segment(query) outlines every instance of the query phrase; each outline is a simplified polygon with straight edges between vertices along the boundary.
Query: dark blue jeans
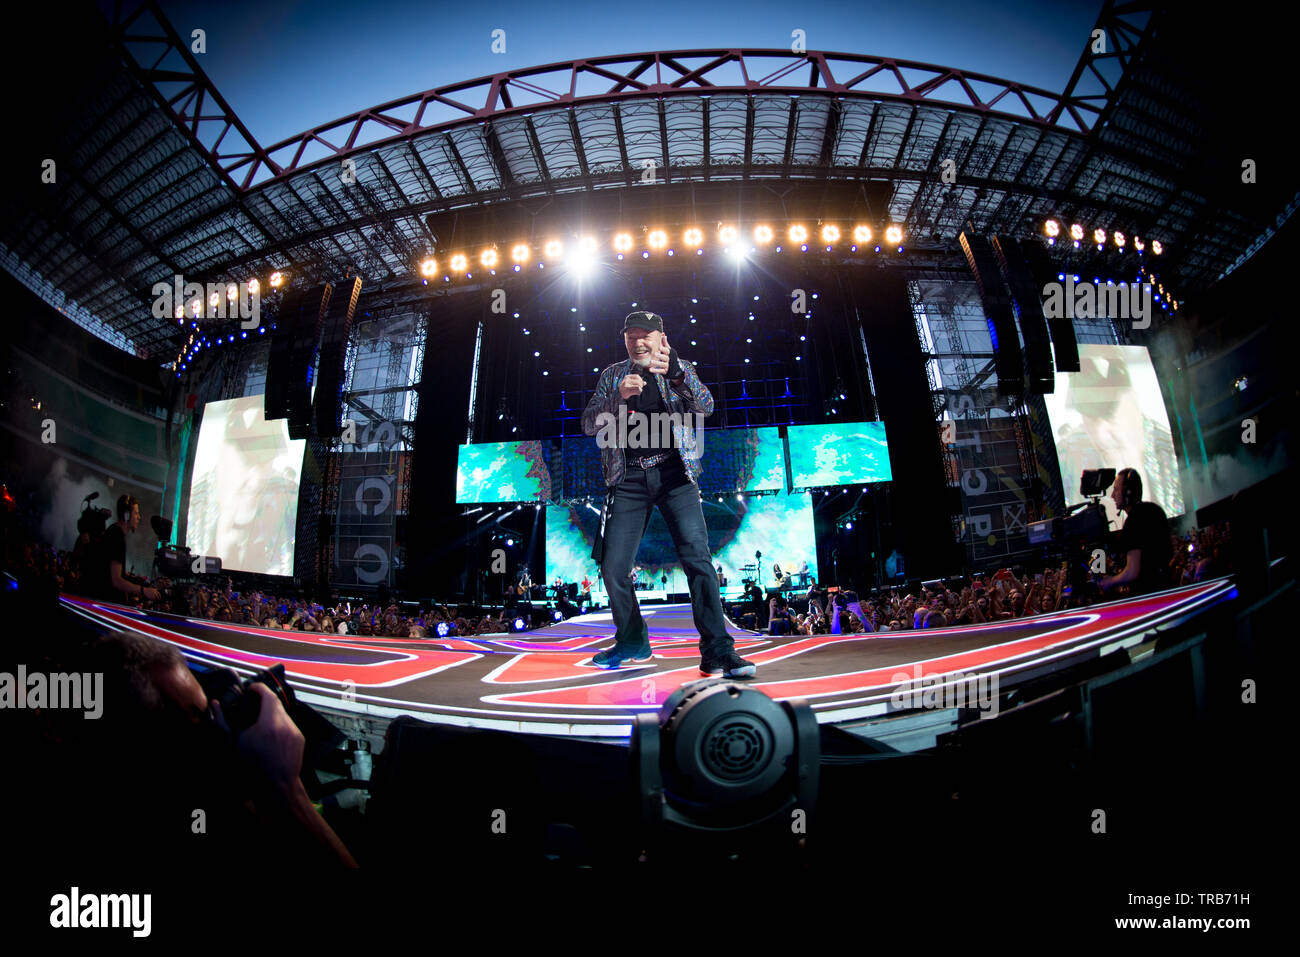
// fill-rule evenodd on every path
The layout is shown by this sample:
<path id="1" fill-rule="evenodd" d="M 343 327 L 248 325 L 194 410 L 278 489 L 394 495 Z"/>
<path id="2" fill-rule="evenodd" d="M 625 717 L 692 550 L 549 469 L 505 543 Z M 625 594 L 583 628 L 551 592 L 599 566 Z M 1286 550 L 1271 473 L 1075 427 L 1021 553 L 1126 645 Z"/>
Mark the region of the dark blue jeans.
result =
<path id="1" fill-rule="evenodd" d="M 638 650 L 649 636 L 629 574 L 638 549 L 656 504 L 666 520 L 688 582 L 695 627 L 699 633 L 701 657 L 717 657 L 734 651 L 734 641 L 726 631 L 718 582 L 712 562 L 699 487 L 689 479 L 679 456 L 675 455 L 663 463 L 646 470 L 630 466 L 622 483 L 616 488 L 605 529 L 602 575 L 610 600 L 618 646 Z"/>

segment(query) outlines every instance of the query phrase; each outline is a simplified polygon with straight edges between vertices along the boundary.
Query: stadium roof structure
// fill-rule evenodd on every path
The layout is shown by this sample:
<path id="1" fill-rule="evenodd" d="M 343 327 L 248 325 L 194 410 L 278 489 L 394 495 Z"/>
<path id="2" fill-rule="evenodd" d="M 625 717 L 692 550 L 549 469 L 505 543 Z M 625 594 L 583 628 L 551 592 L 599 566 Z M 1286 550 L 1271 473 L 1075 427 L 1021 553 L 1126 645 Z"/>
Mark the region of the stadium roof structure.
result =
<path id="1" fill-rule="evenodd" d="M 171 358 L 188 330 L 171 317 L 154 317 L 152 287 L 179 274 L 188 281 L 233 282 L 279 269 L 322 281 L 352 269 L 370 285 L 419 285 L 419 263 L 443 241 L 429 226 L 439 215 L 585 194 L 596 198 L 634 188 L 648 159 L 666 184 L 887 184 L 881 219 L 903 226 L 910 245 L 957 250 L 955 235 L 969 223 L 983 233 L 1038 236 L 1047 217 L 1161 240 L 1167 248 L 1160 274 L 1184 296 L 1207 286 L 1265 240 L 1296 204 L 1272 202 L 1244 211 L 1207 173 L 1219 159 L 1207 134 L 1205 107 L 1171 38 L 1175 21 L 1158 5 L 1104 3 L 1094 34 L 1063 93 L 945 67 L 857 54 L 780 50 L 679 50 L 608 56 L 502 72 L 380 104 L 265 148 L 235 115 L 156 4 L 149 0 L 102 27 L 110 38 L 95 86 L 62 127 L 57 185 L 8 214 L 0 231 L 0 261 L 27 286 L 100 338 L 147 358 Z"/>

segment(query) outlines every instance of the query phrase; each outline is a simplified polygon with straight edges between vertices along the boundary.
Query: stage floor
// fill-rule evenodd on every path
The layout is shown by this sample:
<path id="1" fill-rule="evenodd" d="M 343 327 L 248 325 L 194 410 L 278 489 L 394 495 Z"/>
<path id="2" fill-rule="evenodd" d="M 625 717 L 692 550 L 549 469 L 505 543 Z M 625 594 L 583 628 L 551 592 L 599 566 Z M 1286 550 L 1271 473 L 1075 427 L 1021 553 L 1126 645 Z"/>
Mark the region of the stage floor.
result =
<path id="1" fill-rule="evenodd" d="M 698 639 L 688 605 L 643 606 L 655 659 L 646 664 L 607 671 L 592 666 L 591 656 L 611 644 L 614 628 L 608 611 L 593 613 L 527 633 L 440 639 L 371 638 L 270 630 L 135 610 L 64 595 L 65 605 L 94 620 L 172 642 L 196 665 L 229 667 L 245 675 L 283 661 L 292 686 L 302 699 L 329 712 L 383 720 L 408 715 L 430 721 L 532 733 L 610 737 L 629 736 L 634 714 L 655 711 L 680 684 L 699 679 Z M 740 654 L 758 665 L 758 675 L 748 682 L 775 699 L 805 698 L 821 723 L 844 723 L 885 716 L 900 708 L 892 699 L 901 684 L 938 675 L 997 676 L 1000 689 L 1142 643 L 1153 629 L 1182 621 L 1237 594 L 1230 580 L 1220 579 L 1143 597 L 996 624 L 876 634 L 768 637 L 728 625 Z"/>

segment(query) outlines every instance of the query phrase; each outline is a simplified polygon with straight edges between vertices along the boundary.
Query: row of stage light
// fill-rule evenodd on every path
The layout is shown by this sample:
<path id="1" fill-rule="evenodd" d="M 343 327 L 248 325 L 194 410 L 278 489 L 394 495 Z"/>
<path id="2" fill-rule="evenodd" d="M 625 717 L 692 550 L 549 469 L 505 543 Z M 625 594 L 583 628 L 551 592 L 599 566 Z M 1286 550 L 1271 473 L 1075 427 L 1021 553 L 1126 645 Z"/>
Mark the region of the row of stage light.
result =
<path id="1" fill-rule="evenodd" d="M 1128 239 L 1124 233 L 1120 231 L 1109 233 L 1105 229 L 1095 228 L 1092 234 L 1092 238 L 1099 251 L 1103 250 L 1108 242 L 1112 242 L 1117 249 L 1126 249 Z M 1061 235 L 1061 224 L 1056 219 L 1047 219 L 1044 224 L 1044 231 L 1050 245 L 1055 245 L 1057 240 Z M 1069 237 L 1073 242 L 1075 248 L 1081 248 L 1086 235 L 1085 228 L 1076 222 L 1069 227 Z M 1146 243 L 1136 234 L 1133 238 L 1133 248 L 1140 253 L 1145 251 Z M 1163 246 L 1160 241 L 1155 240 L 1150 243 L 1151 251 L 1155 256 L 1163 255 Z"/>
<path id="2" fill-rule="evenodd" d="M 199 330 L 199 320 L 239 318 L 238 305 L 228 305 L 223 311 L 220 292 L 212 291 L 208 293 L 208 308 L 205 315 L 202 300 L 197 297 L 191 299 L 188 304 L 192 320 L 191 327 L 194 331 L 178 353 L 171 366 L 178 378 L 202 348 L 236 341 L 233 332 L 228 337 L 218 334 L 213 342 L 205 332 Z M 288 278 L 283 271 L 275 271 L 268 278 L 268 285 L 273 292 L 282 289 Z M 237 283 L 226 283 L 225 296 L 228 304 L 236 304 L 240 293 Z M 259 294 L 261 290 L 261 281 L 255 277 L 246 281 L 247 292 L 251 295 Z M 179 325 L 185 325 L 185 304 L 176 305 L 175 316 Z M 247 330 L 240 328 L 240 339 L 248 339 Z M 265 325 L 259 325 L 257 331 L 260 336 L 266 333 Z"/>
<path id="3" fill-rule="evenodd" d="M 213 339 L 204 334 L 194 332 L 189 338 L 176 358 L 171 365 L 176 374 L 177 379 L 181 377 L 182 371 L 187 370 L 188 364 L 196 359 L 200 351 L 207 346 L 210 350 L 228 343 L 233 343 L 237 340 L 233 332 L 228 335 L 219 334 Z M 248 330 L 241 330 L 239 332 L 239 339 L 245 341 L 248 337 Z M 263 325 L 259 325 L 256 332 L 260 335 L 265 334 L 267 327 Z M 275 331 L 277 325 L 273 323 L 270 328 Z"/>
<path id="4" fill-rule="evenodd" d="M 1103 252 L 1111 243 L 1116 251 L 1125 252 L 1129 246 L 1129 238 L 1121 231 L 1116 230 L 1111 232 L 1097 227 L 1091 234 L 1097 252 Z M 1181 304 L 1167 295 L 1162 284 L 1158 283 L 1155 277 L 1144 264 L 1139 270 L 1137 282 L 1150 282 L 1158 292 L 1157 299 L 1163 298 L 1175 312 Z M 1062 225 L 1057 219 L 1049 219 L 1044 222 L 1044 233 L 1050 246 L 1056 246 L 1058 238 L 1062 238 Z M 1074 249 L 1082 249 L 1087 233 L 1083 225 L 1075 223 L 1068 228 L 1068 238 L 1073 242 Z M 1142 257 L 1149 245 L 1139 237 L 1135 234 L 1132 238 L 1132 248 Z M 1157 239 L 1149 243 L 1151 254 L 1161 256 L 1164 250 L 1163 244 Z M 1064 273 L 1059 278 L 1064 279 Z"/>
<path id="5" fill-rule="evenodd" d="M 692 313 L 688 315 L 689 323 L 693 325 L 697 323 L 697 317 Z M 585 323 L 580 322 L 578 330 L 581 334 L 588 331 Z M 532 335 L 530 329 L 526 326 L 521 328 L 524 336 Z M 810 308 L 805 314 L 806 318 L 811 319 L 815 313 Z M 752 310 L 748 315 L 748 320 L 752 322 L 757 320 Z M 534 350 L 533 357 L 541 358 L 541 350 Z M 813 300 L 819 300 L 819 293 L 814 292 L 810 295 Z M 634 300 L 631 304 L 631 309 L 637 309 L 640 304 Z M 697 345 L 697 339 L 690 339 L 689 343 L 692 347 Z M 804 342 L 807 338 L 806 334 L 800 334 L 799 341 Z M 521 319 L 521 313 L 516 312 L 512 315 L 516 319 Z M 586 347 L 586 353 L 592 353 L 595 347 Z M 698 304 L 698 298 L 692 297 L 690 301 L 694 304 Z M 760 295 L 753 295 L 753 301 L 760 301 Z M 570 311 L 574 313 L 578 312 L 578 307 L 570 307 Z M 752 337 L 746 337 L 746 344 L 752 344 Z M 801 361 L 803 356 L 796 354 L 795 361 Z M 542 376 L 549 376 L 549 370 L 543 370 Z M 742 361 L 748 365 L 751 359 L 747 357 Z M 599 372 L 599 367 L 593 367 L 592 372 Z M 498 420 L 503 417 L 499 413 Z M 512 427 L 512 433 L 517 430 Z"/>
<path id="6" fill-rule="evenodd" d="M 551 239 L 542 246 L 537 267 L 544 268 L 547 263 L 580 269 L 592 265 L 600 250 L 600 244 L 594 236 L 583 236 L 576 242 L 574 250 L 568 252 L 564 240 Z M 822 225 L 820 232 L 821 243 L 830 251 L 848 236 L 851 240 L 850 250 L 856 252 L 858 247 L 872 244 L 874 233 L 870 226 L 860 225 L 842 230 L 837 224 Z M 654 252 L 672 256 L 676 253 L 666 229 L 653 229 L 646 234 L 641 256 L 648 259 Z M 722 226 L 717 233 L 717 240 L 724 251 L 743 258 L 747 251 L 737 246 L 742 236 L 736 226 Z M 619 261 L 632 253 L 637 243 L 630 232 L 619 232 L 610 240 L 610 248 Z M 705 231 L 698 227 L 690 227 L 681 234 L 681 242 L 685 250 L 704 255 Z M 776 240 L 776 231 L 770 225 L 756 225 L 751 231 L 752 249 L 769 246 Z M 471 262 L 467 253 L 453 253 L 447 261 L 450 272 L 443 274 L 443 280 L 449 282 L 452 274 L 469 274 Z M 533 260 L 533 246 L 519 242 L 511 248 L 510 257 L 516 272 Z M 804 252 L 808 251 L 811 232 L 807 226 L 796 223 L 787 229 L 787 238 Z M 502 261 L 502 253 L 494 244 L 478 255 L 478 264 L 493 274 Z M 891 225 L 884 230 L 885 243 L 902 251 L 904 236 L 901 226 Z M 427 280 L 440 274 L 439 261 L 432 256 L 420 262 L 419 273 Z M 777 245 L 776 252 L 782 252 L 783 246 Z M 874 248 L 878 253 L 881 247 L 877 244 Z"/>
<path id="7" fill-rule="evenodd" d="M 191 315 L 194 319 L 204 319 L 213 318 L 216 311 L 221 304 L 220 292 L 213 291 L 208 294 L 208 315 L 202 315 L 202 300 L 197 297 L 191 299 L 188 304 Z M 267 284 L 274 290 L 279 290 L 287 280 L 286 274 L 278 271 L 272 273 Z M 225 284 L 225 297 L 228 302 L 236 301 L 240 292 L 238 283 Z M 251 278 L 246 283 L 248 294 L 258 294 L 261 289 L 261 282 L 256 278 Z M 177 305 L 174 315 L 180 325 L 185 322 L 185 305 Z"/>
<path id="8" fill-rule="evenodd" d="M 1167 294 L 1163 285 L 1157 281 L 1155 276 L 1142 267 L 1132 282 L 1139 285 L 1148 284 L 1152 287 L 1154 298 L 1165 313 L 1178 310 L 1180 304 Z M 1092 282 L 1094 286 L 1099 287 L 1103 285 L 1112 286 L 1116 285 L 1116 280 L 1109 278 L 1102 280 L 1099 276 L 1094 276 Z M 1057 278 L 1058 282 L 1065 282 L 1070 275 L 1077 284 L 1081 281 L 1081 275 L 1077 273 L 1058 273 Z"/>
<path id="9" fill-rule="evenodd" d="M 577 241 L 575 250 L 566 254 L 565 242 L 555 238 L 544 243 L 538 267 L 561 264 L 580 273 L 593 266 L 600 247 L 594 236 L 584 236 Z M 834 224 L 823 224 L 819 236 L 828 253 L 844 239 L 847 230 L 851 239 L 849 250 L 857 253 L 859 246 L 870 245 L 875 234 L 870 226 L 859 224 L 849 230 Z M 220 292 L 209 290 L 206 316 L 201 298 L 192 298 L 187 305 L 196 331 L 199 319 L 222 318 Z M 653 252 L 674 256 L 667 229 L 652 229 L 645 235 L 647 248 L 640 253 L 647 260 Z M 741 233 L 736 226 L 720 226 L 716 237 L 724 252 L 743 259 L 748 251 L 737 245 Z M 1124 252 L 1130 240 L 1123 232 L 1096 228 L 1091 235 L 1099 253 L 1109 244 Z M 700 227 L 689 227 L 680 235 L 684 248 L 704 254 L 705 232 Z M 751 229 L 752 251 L 770 245 L 777 237 L 771 225 L 759 224 Z M 212 344 L 192 337 L 177 356 L 172 368 L 180 370 L 193 360 L 201 346 Z M 626 231 L 615 234 L 610 244 L 619 261 L 624 259 L 636 245 L 633 235 Z M 788 226 L 786 237 L 806 253 L 811 230 L 801 223 Z M 495 244 L 479 253 L 479 264 L 494 275 L 502 257 Z M 532 246 L 521 242 L 510 249 L 515 272 L 532 260 Z M 458 252 L 449 258 L 450 272 L 471 277 L 469 256 Z M 886 244 L 903 252 L 903 228 L 892 224 L 883 231 Z M 1047 219 L 1043 229 L 1050 246 L 1062 237 L 1062 225 L 1057 219 Z M 440 272 L 438 260 L 429 256 L 420 263 L 419 270 L 426 283 Z M 1076 249 L 1081 249 L 1087 233 L 1084 226 L 1074 222 L 1067 231 Z M 273 291 L 283 287 L 288 278 L 282 270 L 269 275 L 268 284 Z M 227 283 L 225 290 L 226 301 L 235 303 L 241 291 L 236 283 Z M 1180 304 L 1167 295 L 1162 285 L 1155 283 L 1160 295 L 1176 312 Z M 1131 247 L 1141 255 L 1149 245 L 1134 234 Z M 249 295 L 261 291 L 261 280 L 252 278 L 246 284 Z M 174 315 L 180 325 L 185 323 L 186 305 L 177 304 Z M 1158 239 L 1149 243 L 1152 254 L 1161 256 L 1164 247 Z M 1155 280 L 1145 268 L 1139 273 Z M 451 274 L 443 274 L 444 283 L 451 281 Z M 774 249 L 781 253 L 784 247 L 779 245 Z M 877 243 L 874 252 L 882 251 Z"/>

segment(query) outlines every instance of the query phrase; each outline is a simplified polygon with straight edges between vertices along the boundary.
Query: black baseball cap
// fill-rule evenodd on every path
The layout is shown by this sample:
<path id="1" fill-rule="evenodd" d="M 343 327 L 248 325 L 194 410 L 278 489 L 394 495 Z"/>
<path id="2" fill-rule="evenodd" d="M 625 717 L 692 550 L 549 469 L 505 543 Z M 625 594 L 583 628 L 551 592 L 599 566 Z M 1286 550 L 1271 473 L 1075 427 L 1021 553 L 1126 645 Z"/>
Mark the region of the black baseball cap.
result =
<path id="1" fill-rule="evenodd" d="M 664 332 L 663 321 L 662 317 L 652 312 L 641 310 L 627 314 L 623 328 L 624 333 L 631 328 L 640 328 L 657 331 Z"/>

